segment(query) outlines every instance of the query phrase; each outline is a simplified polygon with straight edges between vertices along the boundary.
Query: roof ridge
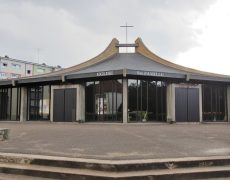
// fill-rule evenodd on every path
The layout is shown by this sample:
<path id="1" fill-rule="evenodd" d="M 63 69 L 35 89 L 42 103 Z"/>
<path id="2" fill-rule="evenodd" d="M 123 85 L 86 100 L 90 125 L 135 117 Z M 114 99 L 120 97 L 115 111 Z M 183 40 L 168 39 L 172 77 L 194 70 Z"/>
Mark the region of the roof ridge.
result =
<path id="1" fill-rule="evenodd" d="M 167 66 L 175 69 L 184 71 L 189 73 L 200 74 L 198 75 L 214 76 L 223 77 L 227 77 L 229 78 L 230 76 L 221 74 L 213 73 L 199 70 L 183 66 L 172 62 L 168 60 L 162 58 L 151 51 L 147 48 L 140 37 L 138 37 L 135 42 L 137 44 L 136 48 L 136 52 L 154 61 Z"/>
<path id="2" fill-rule="evenodd" d="M 117 47 L 115 46 L 120 42 L 115 38 L 112 39 L 112 40 L 105 50 L 101 53 L 93 58 L 90 59 L 81 63 L 64 69 L 49 73 L 27 77 L 19 78 L 21 79 L 38 78 L 40 78 L 50 76 L 56 76 L 60 75 L 62 76 L 66 74 L 74 71 L 83 69 L 84 68 L 98 63 L 105 60 L 114 55 L 118 53 L 119 51 Z M 17 80 L 16 78 L 15 80 Z"/>

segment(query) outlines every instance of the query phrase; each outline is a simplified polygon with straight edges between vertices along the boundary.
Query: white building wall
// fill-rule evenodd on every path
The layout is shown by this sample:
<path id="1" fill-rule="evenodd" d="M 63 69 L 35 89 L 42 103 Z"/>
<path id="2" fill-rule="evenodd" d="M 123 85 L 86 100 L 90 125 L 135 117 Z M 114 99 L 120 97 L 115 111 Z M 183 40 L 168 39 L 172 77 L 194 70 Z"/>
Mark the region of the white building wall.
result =
<path id="1" fill-rule="evenodd" d="M 34 74 L 33 71 L 33 65 L 31 64 L 25 64 L 26 67 L 25 72 L 25 76 L 32 76 Z"/>
<path id="2" fill-rule="evenodd" d="M 5 59 L 1 59 L 1 64 L 0 62 L 1 70 L 1 75 L 2 79 L 13 78 L 21 77 L 24 76 L 25 72 L 25 65 L 24 63 L 16 62 L 9 60 Z M 5 76 L 2 75 L 5 74 Z"/>
<path id="3" fill-rule="evenodd" d="M 51 94 L 50 111 L 50 121 L 53 122 L 53 110 L 54 90 L 57 89 L 62 89 L 75 88 L 76 90 L 76 121 L 85 121 L 85 86 L 81 84 L 74 84 L 72 85 L 52 85 L 51 88 Z"/>
<path id="4" fill-rule="evenodd" d="M 179 84 L 169 84 L 167 87 L 167 91 L 166 89 L 167 95 L 167 121 L 170 122 L 176 122 L 175 105 L 175 89 L 176 87 L 187 88 L 198 88 L 199 90 L 199 121 L 201 122 L 203 121 L 202 114 L 202 88 L 201 84 L 186 84 L 183 83 Z"/>
<path id="5" fill-rule="evenodd" d="M 30 76 L 40 74 L 47 73 L 55 71 L 55 67 L 49 66 L 42 64 L 37 64 L 35 63 L 18 60 L 4 57 L 0 57 L 0 79 L 8 79 L 22 77 L 26 76 Z M 61 68 L 56 68 L 59 69 Z"/>

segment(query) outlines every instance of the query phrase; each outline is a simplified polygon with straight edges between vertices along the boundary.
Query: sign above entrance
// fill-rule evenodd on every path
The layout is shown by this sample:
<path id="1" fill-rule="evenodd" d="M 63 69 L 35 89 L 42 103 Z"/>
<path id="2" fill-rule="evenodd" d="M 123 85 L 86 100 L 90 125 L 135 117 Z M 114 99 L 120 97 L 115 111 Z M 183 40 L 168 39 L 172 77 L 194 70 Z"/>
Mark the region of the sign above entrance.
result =
<path id="1" fill-rule="evenodd" d="M 96 75 L 99 76 L 109 76 L 114 74 L 113 71 L 104 71 L 102 72 L 97 72 Z"/>
<path id="2" fill-rule="evenodd" d="M 137 71 L 137 75 L 150 76 L 164 77 L 165 75 L 165 73 L 159 72 L 145 71 Z"/>

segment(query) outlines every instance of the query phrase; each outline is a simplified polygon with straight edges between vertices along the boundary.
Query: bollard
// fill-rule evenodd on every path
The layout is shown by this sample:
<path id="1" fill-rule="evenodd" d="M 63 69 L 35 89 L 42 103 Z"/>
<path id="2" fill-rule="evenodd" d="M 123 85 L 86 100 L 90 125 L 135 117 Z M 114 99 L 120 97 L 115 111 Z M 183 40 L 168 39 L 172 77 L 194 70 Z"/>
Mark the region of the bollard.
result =
<path id="1" fill-rule="evenodd" d="M 9 138 L 9 129 L 6 128 L 2 129 L 0 127 L 0 140 L 2 141 L 10 139 Z"/>

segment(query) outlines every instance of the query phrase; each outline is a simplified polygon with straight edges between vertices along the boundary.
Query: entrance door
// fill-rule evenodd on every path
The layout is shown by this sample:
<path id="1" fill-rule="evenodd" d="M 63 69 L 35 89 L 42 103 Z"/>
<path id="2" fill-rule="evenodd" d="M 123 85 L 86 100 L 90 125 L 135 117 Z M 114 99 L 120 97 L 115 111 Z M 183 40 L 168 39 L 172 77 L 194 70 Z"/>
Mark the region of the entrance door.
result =
<path id="1" fill-rule="evenodd" d="M 197 88 L 176 88 L 175 91 L 175 103 L 176 117 L 176 121 L 179 122 L 199 122 L 199 89 Z"/>
<path id="2" fill-rule="evenodd" d="M 72 88 L 73 89 L 55 89 L 54 91 L 53 110 L 53 120 L 57 122 L 71 122 L 76 120 L 76 89 Z"/>

